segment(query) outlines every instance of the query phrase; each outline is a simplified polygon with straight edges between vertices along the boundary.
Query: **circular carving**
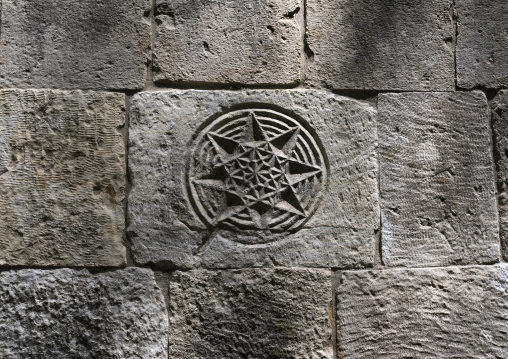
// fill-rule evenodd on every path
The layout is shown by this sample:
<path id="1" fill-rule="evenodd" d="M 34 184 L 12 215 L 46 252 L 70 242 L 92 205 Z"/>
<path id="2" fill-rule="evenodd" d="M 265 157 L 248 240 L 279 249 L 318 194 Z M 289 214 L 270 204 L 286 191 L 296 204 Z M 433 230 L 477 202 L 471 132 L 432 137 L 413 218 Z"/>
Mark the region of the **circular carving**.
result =
<path id="1" fill-rule="evenodd" d="M 275 232 L 296 231 L 313 215 L 322 197 L 327 175 L 323 153 L 313 137 L 299 120 L 273 110 L 263 109 L 245 109 L 229 112 L 219 117 L 200 132 L 193 143 L 187 165 L 186 179 L 189 198 L 195 211 L 207 226 L 241 232 L 256 230 Z"/>

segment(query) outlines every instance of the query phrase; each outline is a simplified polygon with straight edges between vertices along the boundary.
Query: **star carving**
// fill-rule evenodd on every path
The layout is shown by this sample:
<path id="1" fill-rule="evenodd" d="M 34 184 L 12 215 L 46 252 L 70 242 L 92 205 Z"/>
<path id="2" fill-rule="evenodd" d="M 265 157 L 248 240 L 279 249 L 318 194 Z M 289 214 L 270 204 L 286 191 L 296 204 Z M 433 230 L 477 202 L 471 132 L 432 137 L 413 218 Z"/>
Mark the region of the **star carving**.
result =
<path id="1" fill-rule="evenodd" d="M 306 218 L 308 214 L 302 204 L 296 186 L 303 181 L 322 174 L 322 168 L 301 161 L 292 156 L 298 141 L 300 131 L 299 127 L 294 127 L 280 134 L 272 136 L 265 130 L 252 111 L 246 119 L 242 137 L 237 139 L 215 133 L 207 133 L 207 138 L 213 146 L 216 154 L 211 171 L 190 180 L 194 186 L 201 186 L 215 190 L 224 194 L 227 206 L 218 210 L 218 214 L 213 220 L 213 226 L 232 218 L 247 218 L 248 226 L 257 229 L 270 229 L 274 218 L 282 213 L 287 213 L 289 217 Z"/>

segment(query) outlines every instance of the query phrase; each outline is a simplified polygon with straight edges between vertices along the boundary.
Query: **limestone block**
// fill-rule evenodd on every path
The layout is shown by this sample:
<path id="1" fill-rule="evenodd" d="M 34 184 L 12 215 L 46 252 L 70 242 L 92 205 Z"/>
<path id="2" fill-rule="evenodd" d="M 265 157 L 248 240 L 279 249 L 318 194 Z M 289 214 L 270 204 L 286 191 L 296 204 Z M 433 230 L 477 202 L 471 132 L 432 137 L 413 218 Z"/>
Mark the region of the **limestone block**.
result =
<path id="1" fill-rule="evenodd" d="M 495 142 L 495 151 L 497 179 L 497 187 L 500 193 L 498 203 L 500 222 L 500 235 L 504 259 L 508 259 L 508 91 L 504 90 L 499 92 L 498 96 L 493 100 L 493 126 Z"/>
<path id="2" fill-rule="evenodd" d="M 150 22 L 147 17 L 150 11 L 150 0 L 51 0 L 2 0 L 0 4 L 1 23 L 0 28 L 0 87 L 37 88 L 94 89 L 140 89 L 144 86 L 147 60 L 149 55 L 150 39 Z"/>
<path id="3" fill-rule="evenodd" d="M 437 0 L 415 1 L 395 0 L 388 3 L 384 0 L 308 0 L 307 5 L 307 33 L 306 52 L 311 61 L 307 75 L 310 84 L 336 89 L 405 90 L 436 90 L 445 91 L 454 89 L 454 57 L 452 49 L 454 33 L 451 16 L 452 0 Z"/>
<path id="4" fill-rule="evenodd" d="M 125 108 L 124 95 L 117 93 L 100 93 L 76 91 L 28 90 L 0 90 L 0 265 L 19 266 L 120 266 L 125 264 L 125 250 L 122 240 L 124 228 L 123 202 L 125 189 L 125 147 L 120 129 L 124 124 Z"/>
<path id="5" fill-rule="evenodd" d="M 498 216 L 496 205 L 489 111 L 485 95 L 480 92 L 424 93 L 383 94 L 378 97 L 380 156 L 380 182 L 382 217 L 382 259 L 387 266 L 439 266 L 457 264 L 491 263 L 499 260 Z"/>
<path id="6" fill-rule="evenodd" d="M 508 327 L 508 266 L 504 265 L 482 266 L 372 271 L 344 272 L 338 291 L 337 328 L 339 343 L 338 352 L 340 358 L 354 359 L 373 358 L 385 359 L 398 358 L 508 358 L 508 345 L 505 338 Z"/>
<path id="7" fill-rule="evenodd" d="M 163 92 L 140 93 L 134 96 L 130 109 L 129 160 L 132 188 L 129 197 L 128 231 L 135 261 L 169 267 L 191 268 L 200 264 L 208 268 L 235 268 L 269 266 L 364 267 L 373 264 L 375 232 L 379 227 L 377 180 L 377 145 L 376 112 L 370 105 L 325 92 L 306 90 L 253 90 L 238 92 L 172 90 Z"/>
<path id="8" fill-rule="evenodd" d="M 332 308 L 331 271 L 322 269 L 246 269 L 215 271 L 197 270 L 186 272 L 176 272 L 170 283 L 170 302 L 169 357 L 174 359 L 185 358 L 289 358 L 293 359 L 308 358 L 330 359 L 334 355 L 331 337 L 331 314 Z"/>
<path id="9" fill-rule="evenodd" d="M 167 339 L 168 319 L 162 295 L 154 280 L 153 273 L 145 269 L 130 269 L 92 275 L 86 270 L 63 269 L 46 271 L 29 269 L 25 270 L 4 272 L 0 275 L 0 357 L 11 358 L 167 358 Z"/>
<path id="10" fill-rule="evenodd" d="M 302 0 L 220 0 L 214 1 L 156 0 L 155 18 L 154 71 L 154 81 L 159 82 L 171 82 L 176 83 L 195 82 L 242 84 L 271 84 L 280 85 L 297 84 L 300 80 L 300 69 L 302 65 L 302 35 L 303 9 Z"/>
<path id="11" fill-rule="evenodd" d="M 482 87 L 489 88 L 504 87 L 508 86 L 508 42 L 507 30 L 508 26 L 508 3 L 504 0 L 481 1 L 471 0 L 456 0 L 457 28 L 457 46 L 456 50 L 457 72 L 457 83 L 459 87 L 465 88 Z"/>

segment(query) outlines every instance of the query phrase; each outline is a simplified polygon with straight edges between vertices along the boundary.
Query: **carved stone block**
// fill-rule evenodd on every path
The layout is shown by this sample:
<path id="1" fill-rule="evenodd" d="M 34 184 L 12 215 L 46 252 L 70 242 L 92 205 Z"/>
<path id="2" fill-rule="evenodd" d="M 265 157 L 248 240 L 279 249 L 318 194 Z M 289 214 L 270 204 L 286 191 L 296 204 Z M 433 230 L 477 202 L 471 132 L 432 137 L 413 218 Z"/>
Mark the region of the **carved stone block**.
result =
<path id="1" fill-rule="evenodd" d="M 412 2 L 401 0 L 395 0 L 388 3 L 384 0 L 308 0 L 307 5 L 307 33 L 306 53 L 311 59 L 307 75 L 309 82 L 313 85 L 336 89 L 407 90 L 454 90 L 454 67 L 453 42 L 454 31 L 451 12 L 452 0 L 431 0 Z"/>
<path id="2" fill-rule="evenodd" d="M 144 269 L 129 269 L 92 275 L 86 270 L 77 271 L 68 269 L 63 269 L 47 271 L 30 269 L 17 271 L 0 272 L 0 357 L 7 358 L 154 358 L 159 359 L 167 358 L 167 341 L 168 319 L 162 295 L 156 285 L 151 271 Z"/>
<path id="3" fill-rule="evenodd" d="M 423 93 L 383 94 L 378 97 L 380 153 L 380 181 L 382 216 L 382 259 L 387 266 L 439 266 L 457 264 L 491 263 L 499 260 L 498 218 L 495 193 L 493 160 L 491 146 L 490 116 L 486 96 L 480 92 L 457 92 L 453 93 Z"/>
<path id="4" fill-rule="evenodd" d="M 2 0 L 0 4 L 1 21 L 0 26 L 0 87 L 37 88 L 118 89 L 141 89 L 144 84 L 150 44 L 150 23 L 147 17 L 150 11 L 150 0 L 51 0 Z"/>
<path id="5" fill-rule="evenodd" d="M 395 358 L 506 358 L 508 350 L 506 335 L 508 328 L 508 303 L 506 299 L 508 291 L 508 266 L 504 265 L 423 269 L 405 269 L 374 271 L 344 272 L 338 291 L 337 325 L 339 358 L 361 359 L 366 358 L 388 359 Z"/>
<path id="6" fill-rule="evenodd" d="M 457 83 L 459 87 L 468 88 L 481 87 L 490 88 L 508 87 L 508 38 L 507 34 L 508 22 L 508 2 L 501 0 L 486 1 L 464 0 L 456 0 L 457 26 L 457 46 L 456 50 L 457 66 Z"/>
<path id="7" fill-rule="evenodd" d="M 125 109 L 124 95 L 116 93 L 73 92 L 42 90 L 1 90 L 0 95 L 0 265 L 19 266 L 23 265 L 44 266 L 120 266 L 125 264 L 125 250 L 122 240 L 124 228 L 124 213 L 122 205 L 125 189 L 125 147 L 119 128 L 124 125 Z"/>
<path id="8" fill-rule="evenodd" d="M 500 222 L 500 235 L 504 259 L 508 259 L 508 91 L 504 90 L 499 92 L 493 103 L 493 118 L 494 116 L 493 126 L 495 141 L 495 152 L 497 176 L 497 187 L 500 193 L 498 203 Z"/>
<path id="9" fill-rule="evenodd" d="M 190 268 L 199 264 L 211 268 L 232 268 L 270 266 L 360 267 L 372 265 L 375 233 L 379 225 L 376 148 L 377 139 L 375 110 L 367 104 L 319 91 L 276 90 L 235 92 L 203 91 L 172 91 L 137 94 L 132 101 L 130 131 L 130 164 L 132 187 L 129 199 L 129 234 L 135 261 L 139 263 L 154 263 L 160 266 Z"/>
<path id="10" fill-rule="evenodd" d="M 157 0 L 155 11 L 154 78 L 155 82 L 170 82 L 177 83 L 192 82 L 254 84 L 295 84 L 299 82 L 302 56 L 302 35 L 303 9 L 302 0 L 253 0 L 249 1 L 237 0 L 202 1 L 170 0 Z"/>
<path id="11" fill-rule="evenodd" d="M 331 271 L 322 269 L 246 269 L 215 271 L 196 270 L 187 272 L 176 272 L 170 282 L 170 304 L 169 357 L 175 359 L 194 358 L 292 358 L 332 358 L 333 354 L 331 322 Z"/>

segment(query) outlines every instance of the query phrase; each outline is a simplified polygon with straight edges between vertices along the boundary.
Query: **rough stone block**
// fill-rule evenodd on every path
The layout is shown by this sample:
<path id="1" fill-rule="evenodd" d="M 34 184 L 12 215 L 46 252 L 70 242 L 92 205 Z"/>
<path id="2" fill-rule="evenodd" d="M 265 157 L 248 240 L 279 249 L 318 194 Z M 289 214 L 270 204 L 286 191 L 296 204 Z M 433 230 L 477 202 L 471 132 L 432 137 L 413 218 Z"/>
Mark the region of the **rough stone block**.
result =
<path id="1" fill-rule="evenodd" d="M 0 273 L 0 357 L 11 358 L 167 358 L 167 339 L 168 319 L 162 295 L 154 280 L 153 273 L 145 269 L 129 269 L 92 275 L 86 270 L 63 269 L 47 271 L 30 269 Z"/>
<path id="2" fill-rule="evenodd" d="M 322 269 L 302 269 L 298 270 L 268 269 L 246 269 L 244 270 L 210 271 L 200 270 L 175 273 L 170 283 L 170 305 L 169 356 L 174 359 L 183 358 L 289 358 L 293 359 L 308 358 L 330 359 L 333 355 L 331 320 L 332 304 L 331 271 Z"/>
<path id="3" fill-rule="evenodd" d="M 456 0 L 457 28 L 457 46 L 456 50 L 457 72 L 457 83 L 459 87 L 466 88 L 480 87 L 495 88 L 508 86 L 508 42 L 508 3 L 504 0 L 481 1 L 473 0 Z"/>
<path id="4" fill-rule="evenodd" d="M 311 61 L 307 75 L 308 80 L 313 85 L 336 89 L 409 90 L 454 90 L 454 57 L 452 49 L 454 30 L 451 17 L 452 0 L 437 0 L 415 1 L 395 0 L 388 3 L 384 0 L 308 0 L 307 5 L 307 54 Z"/>
<path id="5" fill-rule="evenodd" d="M 495 151 L 497 179 L 497 187 L 500 192 L 498 202 L 500 225 L 500 235 L 504 259 L 508 259 L 508 91 L 504 90 L 499 92 L 498 96 L 493 100 L 493 126 L 495 141 Z"/>
<path id="6" fill-rule="evenodd" d="M 269 266 L 362 267 L 372 265 L 375 247 L 375 232 L 379 227 L 377 180 L 377 145 L 376 112 L 370 105 L 325 92 L 302 90 L 254 90 L 238 92 L 220 91 L 175 91 L 136 94 L 132 100 L 129 142 L 129 167 L 131 172 L 132 188 L 129 197 L 129 221 L 128 232 L 135 261 L 169 267 L 191 268 L 200 264 L 208 268 L 235 268 Z"/>
<path id="7" fill-rule="evenodd" d="M 486 96 L 482 92 L 426 93 L 384 94 L 378 97 L 380 156 L 380 180 L 382 219 L 382 259 L 387 266 L 436 266 L 456 264 L 492 263 L 499 260 L 498 218 L 495 193 L 493 159 L 491 148 L 490 116 Z"/>
<path id="8" fill-rule="evenodd" d="M 215 1 L 157 0 L 155 13 L 154 78 L 155 82 L 170 82 L 177 83 L 190 82 L 288 85 L 298 83 L 300 79 L 300 69 L 302 65 L 302 30 L 300 24 L 303 20 L 302 0 L 221 0 Z"/>
<path id="9" fill-rule="evenodd" d="M 2 0 L 0 4 L 1 23 L 0 28 L 0 87 L 37 88 L 122 89 L 141 89 L 144 84 L 150 44 L 150 23 L 147 18 L 150 8 L 150 0 L 51 0 Z"/>
<path id="10" fill-rule="evenodd" d="M 74 92 L 42 90 L 0 90 L 0 265 L 19 266 L 29 265 L 40 266 L 119 266 L 125 264 L 125 249 L 122 242 L 124 227 L 124 213 L 122 205 L 125 188 L 125 147 L 119 128 L 124 125 L 125 107 L 124 95 L 115 93 Z"/>
<path id="11" fill-rule="evenodd" d="M 508 327 L 508 266 L 504 265 L 492 266 L 452 267 L 446 268 L 344 272 L 337 296 L 338 306 L 338 314 L 337 329 L 339 341 L 339 357 L 351 359 L 376 358 L 382 359 L 401 358 L 508 358 L 508 345 L 505 338 Z"/>

